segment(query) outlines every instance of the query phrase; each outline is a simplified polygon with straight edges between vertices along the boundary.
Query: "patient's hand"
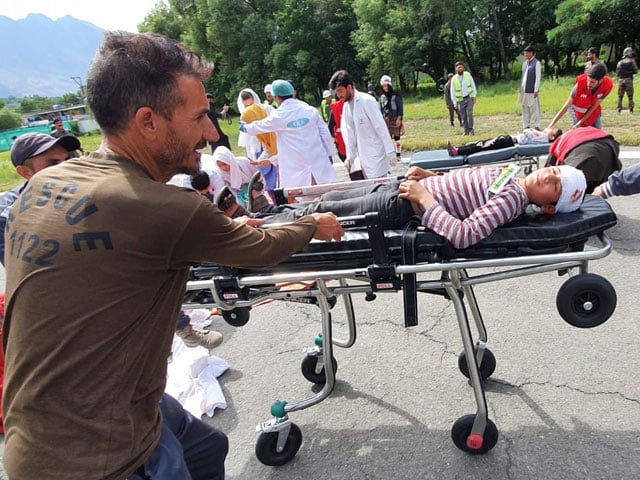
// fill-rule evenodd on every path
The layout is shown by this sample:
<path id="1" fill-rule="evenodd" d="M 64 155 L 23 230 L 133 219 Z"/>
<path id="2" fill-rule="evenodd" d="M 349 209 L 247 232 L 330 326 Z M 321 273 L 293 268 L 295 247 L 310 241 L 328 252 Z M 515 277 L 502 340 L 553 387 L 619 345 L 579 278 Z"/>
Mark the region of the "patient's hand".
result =
<path id="1" fill-rule="evenodd" d="M 435 172 L 428 170 L 423 169 L 419 167 L 414 166 L 410 167 L 405 176 L 409 180 L 420 180 L 432 176 L 437 175 Z"/>
<path id="2" fill-rule="evenodd" d="M 338 221 L 334 213 L 314 213 L 311 215 L 316 220 L 316 229 L 313 238 L 326 241 L 334 240 L 339 241 L 344 234 L 343 228 Z"/>
<path id="3" fill-rule="evenodd" d="M 437 202 L 436 201 L 430 192 L 419 182 L 412 180 L 403 181 L 399 186 L 399 191 L 398 196 L 403 199 L 410 201 L 414 207 L 414 212 L 417 205 L 420 211 L 415 213 L 422 213 L 427 210 L 430 205 Z"/>

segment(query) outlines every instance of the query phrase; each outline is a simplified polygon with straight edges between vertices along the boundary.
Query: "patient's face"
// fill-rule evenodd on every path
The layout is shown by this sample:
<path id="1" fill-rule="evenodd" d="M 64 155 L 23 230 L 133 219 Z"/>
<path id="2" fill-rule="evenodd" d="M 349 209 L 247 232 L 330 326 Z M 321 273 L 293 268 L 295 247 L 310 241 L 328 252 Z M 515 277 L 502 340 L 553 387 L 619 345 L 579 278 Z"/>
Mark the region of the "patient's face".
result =
<path id="1" fill-rule="evenodd" d="M 558 202 L 562 190 L 561 175 L 559 167 L 547 167 L 534 171 L 525 178 L 525 190 L 530 202 L 540 206 L 550 205 L 554 205 Z"/>

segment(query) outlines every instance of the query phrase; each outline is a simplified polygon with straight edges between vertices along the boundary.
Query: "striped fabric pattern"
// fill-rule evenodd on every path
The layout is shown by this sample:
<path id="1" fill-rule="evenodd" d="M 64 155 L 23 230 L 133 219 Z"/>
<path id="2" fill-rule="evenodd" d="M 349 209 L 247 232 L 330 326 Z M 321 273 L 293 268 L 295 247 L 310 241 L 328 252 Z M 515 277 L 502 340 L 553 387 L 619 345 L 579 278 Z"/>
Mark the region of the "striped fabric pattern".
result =
<path id="1" fill-rule="evenodd" d="M 489 235 L 494 229 L 511 221 L 523 213 L 528 203 L 528 199 L 523 189 L 513 180 L 508 183 L 498 195 L 491 195 L 488 190 L 503 168 L 490 168 L 478 167 L 454 170 L 443 176 L 433 176 L 422 180 L 423 185 L 434 197 L 437 203 L 430 206 L 423 216 L 423 223 L 426 227 L 448 239 L 455 248 L 463 249 L 478 242 Z"/>

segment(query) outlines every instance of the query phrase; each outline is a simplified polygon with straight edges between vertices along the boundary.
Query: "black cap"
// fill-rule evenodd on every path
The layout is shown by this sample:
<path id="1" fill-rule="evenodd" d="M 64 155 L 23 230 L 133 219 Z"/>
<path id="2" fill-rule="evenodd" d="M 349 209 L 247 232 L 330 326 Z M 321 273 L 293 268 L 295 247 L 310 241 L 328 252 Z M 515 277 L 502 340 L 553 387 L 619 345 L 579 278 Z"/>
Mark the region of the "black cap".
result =
<path id="1" fill-rule="evenodd" d="M 455 63 L 455 67 L 459 66 L 460 65 L 464 66 L 464 65 L 462 61 L 458 61 Z"/>
<path id="2" fill-rule="evenodd" d="M 526 52 L 534 52 L 535 54 L 535 50 L 533 46 L 531 45 L 529 45 L 524 48 L 525 53 Z"/>
<path id="3" fill-rule="evenodd" d="M 209 99 L 214 99 L 214 98 L 213 94 L 207 92 L 206 94 L 206 98 Z"/>
<path id="4" fill-rule="evenodd" d="M 589 47 L 591 48 L 588 48 L 586 52 L 588 53 L 592 53 L 597 55 L 598 54 L 598 50 L 594 47 Z"/>
<path id="5" fill-rule="evenodd" d="M 63 147 L 68 151 L 73 151 L 80 148 L 80 142 L 74 135 L 64 135 L 58 138 L 55 138 L 49 135 L 41 133 L 27 133 L 17 138 L 12 146 L 10 155 L 12 162 L 16 167 L 23 164 L 28 159 L 37 156 L 47 151 L 58 144 Z"/>

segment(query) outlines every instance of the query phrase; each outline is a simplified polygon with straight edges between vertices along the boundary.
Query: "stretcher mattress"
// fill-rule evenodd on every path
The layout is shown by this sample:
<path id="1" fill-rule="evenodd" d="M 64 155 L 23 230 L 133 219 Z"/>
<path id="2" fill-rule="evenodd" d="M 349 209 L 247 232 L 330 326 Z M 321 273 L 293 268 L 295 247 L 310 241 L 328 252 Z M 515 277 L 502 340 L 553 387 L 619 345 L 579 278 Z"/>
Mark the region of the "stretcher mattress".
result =
<path id="1" fill-rule="evenodd" d="M 417 263 L 441 261 L 462 258 L 500 258 L 514 256 L 570 252 L 582 250 L 588 238 L 616 225 L 616 217 L 608 203 L 599 197 L 587 195 L 581 208 L 575 212 L 555 215 L 523 215 L 508 225 L 496 229 L 491 235 L 472 247 L 462 250 L 454 249 L 446 239 L 420 226 L 416 236 L 415 247 Z M 313 241 L 286 261 L 274 267 L 254 269 L 250 271 L 275 273 L 297 271 L 328 270 L 366 267 L 374 263 L 374 248 L 384 248 L 387 256 L 387 263 L 403 264 L 403 230 L 384 230 L 384 246 L 374 245 L 367 229 L 347 229 L 341 242 L 329 242 Z M 216 275 L 247 272 L 246 270 L 214 266 L 197 266 L 192 271 L 192 279 L 206 279 Z"/>
<path id="2" fill-rule="evenodd" d="M 411 158 L 410 165 L 432 170 L 443 170 L 468 166 L 484 165 L 496 163 L 503 163 L 511 160 L 515 161 L 549 154 L 549 144 L 526 144 L 495 150 L 488 150 L 468 155 L 449 156 L 448 150 L 433 150 L 416 152 Z"/>

